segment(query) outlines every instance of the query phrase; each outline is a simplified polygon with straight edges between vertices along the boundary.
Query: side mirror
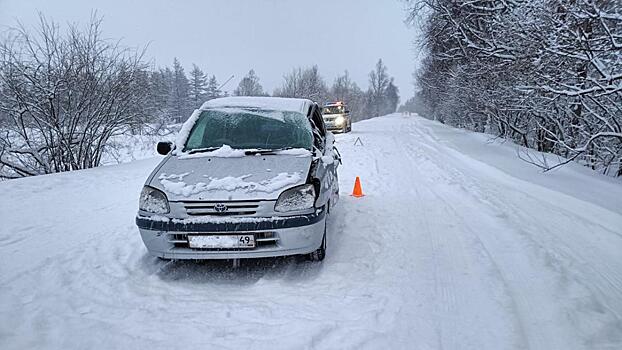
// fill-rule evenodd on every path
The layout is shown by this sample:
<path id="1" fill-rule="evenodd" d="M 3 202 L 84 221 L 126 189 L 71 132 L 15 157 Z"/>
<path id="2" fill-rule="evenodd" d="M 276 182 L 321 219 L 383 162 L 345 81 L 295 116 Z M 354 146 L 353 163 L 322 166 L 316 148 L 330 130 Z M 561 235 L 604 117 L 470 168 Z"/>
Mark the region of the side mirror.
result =
<path id="1" fill-rule="evenodd" d="M 348 114 L 351 112 L 349 110 L 345 110 L 345 113 Z"/>
<path id="2" fill-rule="evenodd" d="M 173 143 L 169 141 L 164 141 L 166 142 L 158 142 L 157 145 L 156 150 L 157 148 L 157 153 L 161 155 L 168 155 L 174 148 L 174 147 Z"/>

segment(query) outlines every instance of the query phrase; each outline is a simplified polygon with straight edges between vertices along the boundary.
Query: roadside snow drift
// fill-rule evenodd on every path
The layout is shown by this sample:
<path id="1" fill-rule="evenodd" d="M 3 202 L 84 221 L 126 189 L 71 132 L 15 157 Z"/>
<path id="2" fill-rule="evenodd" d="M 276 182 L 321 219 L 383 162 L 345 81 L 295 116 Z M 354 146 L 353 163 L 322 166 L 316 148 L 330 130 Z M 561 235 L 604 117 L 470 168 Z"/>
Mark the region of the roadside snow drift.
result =
<path id="1" fill-rule="evenodd" d="M 340 170 L 342 199 L 329 218 L 328 256 L 322 264 L 291 258 L 244 261 L 237 270 L 227 262 L 163 262 L 147 255 L 134 223 L 141 186 L 159 159 L 150 159 L 122 165 L 0 183 L 0 349 L 42 348 L 47 349 L 169 349 L 173 348 L 274 349 L 621 349 L 622 341 L 622 183 L 573 165 L 545 174 L 515 157 L 516 146 L 491 142 L 487 136 L 456 130 L 422 118 L 394 115 L 356 123 L 351 134 L 336 136 L 344 163 Z M 365 197 L 358 199 L 348 196 L 356 175 L 361 177 Z"/>

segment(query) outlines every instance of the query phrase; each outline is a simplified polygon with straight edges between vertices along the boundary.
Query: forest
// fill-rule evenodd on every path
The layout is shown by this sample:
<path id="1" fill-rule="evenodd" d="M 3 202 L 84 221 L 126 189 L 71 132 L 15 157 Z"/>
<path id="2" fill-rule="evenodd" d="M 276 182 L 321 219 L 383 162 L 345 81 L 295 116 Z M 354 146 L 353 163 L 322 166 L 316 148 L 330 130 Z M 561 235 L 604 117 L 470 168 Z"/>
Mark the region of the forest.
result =
<path id="1" fill-rule="evenodd" d="M 410 109 L 415 109 L 423 116 L 457 127 L 493 134 L 534 150 L 560 155 L 557 162 L 528 151 L 520 152 L 521 158 L 549 170 L 572 161 L 576 161 L 604 174 L 622 177 L 622 17 L 620 1 L 592 0 L 475 0 L 412 0 L 408 2 L 409 21 L 422 32 L 419 47 L 424 52 L 422 66 L 415 75 L 418 91 L 406 104 Z"/>

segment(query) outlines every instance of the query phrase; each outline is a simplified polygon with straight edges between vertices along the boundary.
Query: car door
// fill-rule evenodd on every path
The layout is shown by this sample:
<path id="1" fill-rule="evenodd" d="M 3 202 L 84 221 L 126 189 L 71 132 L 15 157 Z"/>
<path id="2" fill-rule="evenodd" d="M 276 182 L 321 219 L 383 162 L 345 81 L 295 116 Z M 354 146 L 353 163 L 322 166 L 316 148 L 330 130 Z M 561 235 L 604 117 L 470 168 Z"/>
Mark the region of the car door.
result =
<path id="1" fill-rule="evenodd" d="M 339 154 L 334 145 L 335 140 L 333 134 L 326 131 L 323 119 L 321 115 L 319 107 L 315 105 L 311 113 L 310 120 L 312 125 L 314 136 L 314 173 L 319 185 L 318 204 L 325 205 L 330 201 L 331 206 L 335 205 L 339 198 L 339 191 L 337 169 L 341 161 Z"/>

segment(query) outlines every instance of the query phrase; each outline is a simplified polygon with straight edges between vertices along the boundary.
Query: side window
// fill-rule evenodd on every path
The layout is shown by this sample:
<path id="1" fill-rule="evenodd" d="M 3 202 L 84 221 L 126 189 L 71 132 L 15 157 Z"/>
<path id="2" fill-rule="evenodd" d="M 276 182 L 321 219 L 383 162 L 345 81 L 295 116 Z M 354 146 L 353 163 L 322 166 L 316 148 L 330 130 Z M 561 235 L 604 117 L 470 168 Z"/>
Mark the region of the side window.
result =
<path id="1" fill-rule="evenodd" d="M 314 119 L 320 130 L 322 137 L 325 137 L 326 133 L 324 122 L 323 118 L 320 111 L 320 108 L 316 106 L 315 109 L 314 115 Z"/>
<path id="2" fill-rule="evenodd" d="M 310 119 L 311 124 L 313 129 L 314 139 L 314 146 L 323 153 L 325 146 L 325 132 L 326 134 L 324 123 L 318 107 L 316 105 L 312 107 Z"/>

